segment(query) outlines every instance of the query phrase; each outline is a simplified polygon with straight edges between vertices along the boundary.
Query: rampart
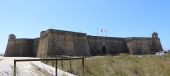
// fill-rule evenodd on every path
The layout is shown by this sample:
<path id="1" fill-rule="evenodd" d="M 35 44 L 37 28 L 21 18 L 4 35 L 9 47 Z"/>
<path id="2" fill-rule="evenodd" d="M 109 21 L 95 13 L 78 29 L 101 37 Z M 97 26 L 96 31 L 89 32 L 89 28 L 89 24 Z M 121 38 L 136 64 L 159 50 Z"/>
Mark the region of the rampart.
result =
<path id="1" fill-rule="evenodd" d="M 120 53 L 139 54 L 149 54 L 161 51 L 163 50 L 161 44 L 159 37 L 158 39 L 158 35 L 155 31 L 152 35 L 152 37 L 132 37 L 124 38 L 114 37 L 94 36 L 87 35 L 86 33 L 73 32 L 69 31 L 57 30 L 53 29 L 49 29 L 46 31 L 42 31 L 40 34 L 40 38 L 30 39 L 24 39 L 26 38 L 20 39 L 16 39 L 16 37 L 14 34 L 10 34 L 8 41 L 7 47 L 6 49 L 5 56 L 22 56 L 26 57 L 27 56 L 36 57 L 40 57 L 45 54 L 46 55 L 55 55 L 62 56 L 60 55 L 77 56 L 89 56 L 104 55 L 108 54 L 112 55 L 116 55 Z"/>

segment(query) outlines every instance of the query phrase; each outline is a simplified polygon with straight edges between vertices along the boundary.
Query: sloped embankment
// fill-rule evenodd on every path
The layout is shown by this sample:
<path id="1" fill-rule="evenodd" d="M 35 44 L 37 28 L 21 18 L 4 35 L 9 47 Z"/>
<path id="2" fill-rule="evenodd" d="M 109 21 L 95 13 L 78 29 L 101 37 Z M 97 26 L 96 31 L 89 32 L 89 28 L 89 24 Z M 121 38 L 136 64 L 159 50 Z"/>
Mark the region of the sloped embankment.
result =
<path id="1" fill-rule="evenodd" d="M 41 61 L 32 61 L 30 62 L 17 62 L 16 68 L 16 72 L 17 76 L 55 76 L 55 68 L 40 62 Z M 13 66 L 14 62 L 14 59 L 33 59 L 35 58 L 21 57 L 0 57 L 0 76 L 13 76 L 14 64 Z M 68 73 L 59 69 L 58 70 L 58 76 L 75 76 L 75 75 Z"/>

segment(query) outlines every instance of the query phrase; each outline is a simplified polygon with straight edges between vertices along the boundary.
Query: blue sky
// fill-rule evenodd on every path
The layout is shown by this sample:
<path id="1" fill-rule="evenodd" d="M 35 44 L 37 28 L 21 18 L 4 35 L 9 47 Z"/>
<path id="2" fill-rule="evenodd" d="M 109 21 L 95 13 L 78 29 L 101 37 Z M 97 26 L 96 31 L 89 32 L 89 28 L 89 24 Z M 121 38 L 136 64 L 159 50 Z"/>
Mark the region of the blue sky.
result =
<path id="1" fill-rule="evenodd" d="M 32 38 L 39 37 L 40 31 L 49 29 L 50 28 L 64 30 L 79 32 L 83 32 L 88 34 L 91 35 L 97 35 L 97 28 L 99 29 L 103 28 L 108 30 L 108 36 L 119 37 L 151 37 L 152 32 L 158 32 L 159 36 L 161 39 L 162 45 L 165 50 L 170 49 L 170 38 L 169 34 L 170 24 L 170 0 L 0 0 L 0 53 L 4 53 L 5 51 L 9 33 L 10 34 L 13 33 L 18 37 L 16 38 Z M 103 35 L 100 32 L 99 35 Z"/>

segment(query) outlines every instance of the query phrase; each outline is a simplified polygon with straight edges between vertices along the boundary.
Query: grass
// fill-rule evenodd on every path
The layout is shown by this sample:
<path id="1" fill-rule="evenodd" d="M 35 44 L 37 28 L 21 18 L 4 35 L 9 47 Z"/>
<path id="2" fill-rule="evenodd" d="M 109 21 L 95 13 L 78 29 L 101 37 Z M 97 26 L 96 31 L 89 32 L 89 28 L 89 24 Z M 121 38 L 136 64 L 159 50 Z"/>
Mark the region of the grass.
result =
<path id="1" fill-rule="evenodd" d="M 170 56 L 161 57 L 149 55 L 142 56 L 138 56 L 132 55 L 134 56 L 128 55 L 121 55 L 119 56 L 106 56 L 87 58 L 85 60 L 85 76 L 169 76 L 170 74 Z M 72 61 L 72 68 L 70 71 L 69 62 L 70 61 L 62 61 L 63 65 L 59 64 L 58 67 L 64 69 L 62 70 L 73 72 L 71 73 L 82 75 L 82 70 L 81 61 L 79 60 L 77 61 Z M 63 66 L 64 68 L 60 67 Z"/>

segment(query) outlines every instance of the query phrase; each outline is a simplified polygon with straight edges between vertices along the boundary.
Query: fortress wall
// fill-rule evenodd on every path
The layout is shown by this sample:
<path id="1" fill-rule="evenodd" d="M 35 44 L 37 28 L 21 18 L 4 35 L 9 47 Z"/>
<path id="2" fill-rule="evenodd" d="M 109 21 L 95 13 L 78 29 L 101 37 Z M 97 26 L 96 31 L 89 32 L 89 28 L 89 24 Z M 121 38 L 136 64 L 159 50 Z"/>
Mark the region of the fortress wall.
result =
<path id="1" fill-rule="evenodd" d="M 69 31 L 54 30 L 50 29 L 45 32 L 46 34 L 46 36 L 44 40 L 41 37 L 40 40 L 39 47 L 43 47 L 41 46 L 42 44 L 40 43 L 45 42 L 43 43 L 44 45 L 45 48 L 46 46 L 47 54 L 52 55 L 89 55 L 88 51 L 88 47 L 86 35 L 85 33 L 67 32 Z M 45 40 L 47 41 L 44 41 Z"/>
<path id="2" fill-rule="evenodd" d="M 28 57 L 32 57 L 33 56 L 32 52 L 33 54 L 33 43 L 34 43 L 33 39 L 17 39 L 16 42 L 16 49 L 15 49 L 17 52 L 16 56 Z"/>
<path id="3" fill-rule="evenodd" d="M 5 56 L 15 56 L 13 57 L 20 56 L 27 56 L 36 57 L 34 56 L 40 57 L 47 54 L 50 55 L 65 55 L 74 56 L 72 55 L 79 56 L 98 55 L 104 55 L 109 54 L 114 55 L 120 53 L 142 54 L 149 54 L 153 52 L 158 52 L 163 50 L 162 47 L 160 40 L 158 37 L 158 33 L 154 32 L 152 35 L 152 37 L 134 37 L 126 38 L 110 37 L 92 36 L 88 35 L 87 37 L 86 33 L 82 33 L 67 31 L 51 29 L 49 29 L 49 30 L 41 32 L 40 38 L 30 39 L 16 39 L 16 37 L 14 34 L 10 34 L 9 37 L 8 42 L 5 53 Z"/>
<path id="4" fill-rule="evenodd" d="M 109 48 L 109 53 L 113 55 L 115 54 L 122 53 L 129 53 L 129 51 L 127 47 L 126 42 L 124 38 L 112 38 L 108 39 L 108 45 L 110 45 Z"/>
<path id="5" fill-rule="evenodd" d="M 105 39 L 102 37 L 92 36 L 88 36 L 88 40 L 89 50 L 92 56 L 93 55 L 102 55 L 103 54 L 102 52 L 102 48 L 105 50 L 103 51 L 105 55 L 107 52 L 107 47 Z"/>
<path id="6" fill-rule="evenodd" d="M 39 43 L 40 38 L 36 38 L 34 39 L 33 48 L 33 57 L 36 57 L 37 55 Z"/>
<path id="7" fill-rule="evenodd" d="M 40 35 L 39 44 L 38 46 L 37 57 L 43 57 L 41 56 L 47 53 L 48 37 L 48 30 L 47 32 L 43 31 L 42 31 Z"/>
<path id="8" fill-rule="evenodd" d="M 5 56 L 9 56 L 22 57 L 20 56 L 24 57 L 28 57 L 32 56 L 32 52 L 33 46 L 32 47 L 33 43 L 33 40 L 31 39 L 16 39 L 14 40 L 9 40 L 8 43 L 5 54 Z"/>
<path id="9" fill-rule="evenodd" d="M 49 34 L 48 32 L 49 36 L 48 47 L 48 54 L 59 55 L 74 55 L 75 52 L 74 47 L 74 41 L 72 40 L 74 40 L 73 36 L 74 38 L 74 33 L 67 33 L 57 30 L 49 30 Z"/>
<path id="10" fill-rule="evenodd" d="M 121 53 L 125 53 L 129 52 L 127 46 L 126 45 L 126 41 L 122 38 L 107 37 L 103 37 L 93 36 L 88 36 L 88 40 L 89 48 L 91 55 L 97 55 L 110 54 L 115 55 L 113 54 Z"/>
<path id="11" fill-rule="evenodd" d="M 8 40 L 7 47 L 6 46 L 5 56 L 9 57 L 7 56 L 11 57 L 15 56 L 15 52 L 16 54 L 15 49 L 16 44 L 15 46 L 16 42 L 15 40 Z"/>
<path id="12" fill-rule="evenodd" d="M 162 44 L 161 46 L 160 38 L 153 38 L 152 41 L 152 46 L 151 50 L 153 50 L 150 52 L 156 52 L 163 51 Z"/>
<path id="13" fill-rule="evenodd" d="M 131 54 L 149 54 L 153 52 L 158 52 L 163 50 L 160 42 L 160 39 L 158 38 L 154 41 L 156 41 L 156 47 L 157 51 L 153 51 L 153 46 L 152 42 L 153 44 L 153 39 L 151 38 L 143 38 L 137 37 L 139 38 L 135 37 L 137 38 L 128 38 L 127 43 L 127 45 L 129 49 Z M 155 50 L 155 47 L 154 48 Z"/>
<path id="14" fill-rule="evenodd" d="M 28 57 L 32 56 L 33 44 L 34 40 L 33 42 L 33 39 L 16 39 L 16 36 L 14 34 L 10 34 L 9 37 L 7 47 L 5 52 L 5 56 L 16 57 L 20 57 L 20 56 L 24 57 Z"/>
<path id="15" fill-rule="evenodd" d="M 163 51 L 163 48 L 161 44 L 160 38 L 157 38 L 156 40 L 156 44 L 158 51 Z"/>
<path id="16" fill-rule="evenodd" d="M 152 45 L 152 38 L 143 38 L 137 37 L 139 38 L 129 38 L 127 41 L 127 45 L 131 54 L 149 54 L 152 50 L 151 51 Z"/>
<path id="17" fill-rule="evenodd" d="M 88 42 L 87 39 L 87 35 L 84 33 L 77 33 L 76 35 L 75 33 L 74 44 L 76 46 L 74 46 L 76 53 L 75 51 L 75 55 L 80 56 L 89 56 L 90 55 Z"/>

